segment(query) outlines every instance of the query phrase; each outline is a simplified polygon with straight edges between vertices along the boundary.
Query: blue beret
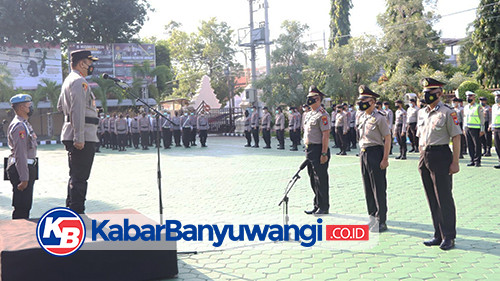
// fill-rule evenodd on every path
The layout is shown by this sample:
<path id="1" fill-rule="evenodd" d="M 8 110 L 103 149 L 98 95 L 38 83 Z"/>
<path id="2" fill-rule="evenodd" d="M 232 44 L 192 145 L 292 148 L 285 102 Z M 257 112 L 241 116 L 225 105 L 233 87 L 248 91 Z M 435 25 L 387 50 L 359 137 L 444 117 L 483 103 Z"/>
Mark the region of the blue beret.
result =
<path id="1" fill-rule="evenodd" d="M 11 97 L 10 102 L 12 104 L 22 103 L 25 102 L 30 102 L 32 101 L 32 97 L 30 95 L 26 94 L 18 94 Z"/>

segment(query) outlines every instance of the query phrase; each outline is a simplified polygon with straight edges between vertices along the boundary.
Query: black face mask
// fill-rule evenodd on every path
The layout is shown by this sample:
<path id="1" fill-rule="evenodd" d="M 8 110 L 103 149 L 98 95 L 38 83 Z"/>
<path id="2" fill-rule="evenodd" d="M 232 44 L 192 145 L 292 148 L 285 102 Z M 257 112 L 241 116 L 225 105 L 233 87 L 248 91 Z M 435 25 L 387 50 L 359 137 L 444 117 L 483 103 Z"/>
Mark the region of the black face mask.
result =
<path id="1" fill-rule="evenodd" d="M 306 103 L 306 104 L 310 106 L 311 105 L 315 104 L 316 103 L 316 99 L 313 97 L 308 97 Z"/>
<path id="2" fill-rule="evenodd" d="M 469 98 L 468 97 L 467 102 L 470 103 L 474 102 L 474 99 L 473 98 Z"/>
<path id="3" fill-rule="evenodd" d="M 359 109 L 359 110 L 364 111 L 365 111 L 370 107 L 370 103 L 368 102 L 360 102 L 358 103 Z"/>
<path id="4" fill-rule="evenodd" d="M 91 64 L 92 65 L 87 65 L 88 69 L 87 67 L 87 72 L 88 76 L 91 76 L 92 75 L 94 70 L 94 66 Z"/>
<path id="5" fill-rule="evenodd" d="M 424 96 L 425 102 L 426 104 L 430 104 L 434 102 L 438 99 L 437 93 L 431 93 L 430 91 L 426 91 L 425 93 L 424 91 Z"/>
<path id="6" fill-rule="evenodd" d="M 32 116 L 34 112 L 34 110 L 33 105 L 30 105 L 29 110 L 30 111 L 26 114 L 29 116 Z"/>

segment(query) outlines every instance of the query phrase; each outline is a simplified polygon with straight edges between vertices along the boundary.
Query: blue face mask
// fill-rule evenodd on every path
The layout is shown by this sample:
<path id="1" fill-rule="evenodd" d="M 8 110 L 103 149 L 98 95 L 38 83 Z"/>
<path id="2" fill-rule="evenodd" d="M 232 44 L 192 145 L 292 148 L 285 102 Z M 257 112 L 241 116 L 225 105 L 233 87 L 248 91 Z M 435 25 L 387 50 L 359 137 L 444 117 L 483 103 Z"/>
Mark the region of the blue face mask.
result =
<path id="1" fill-rule="evenodd" d="M 276 114 L 279 114 L 279 111 L 275 111 Z"/>
<path id="2" fill-rule="evenodd" d="M 382 105 L 382 109 L 385 110 L 388 108 L 384 105 L 383 107 Z"/>
<path id="3" fill-rule="evenodd" d="M 184 113 L 185 116 L 188 116 L 188 113 Z"/>
<path id="4" fill-rule="evenodd" d="M 194 113 L 191 113 L 191 115 L 194 115 Z"/>

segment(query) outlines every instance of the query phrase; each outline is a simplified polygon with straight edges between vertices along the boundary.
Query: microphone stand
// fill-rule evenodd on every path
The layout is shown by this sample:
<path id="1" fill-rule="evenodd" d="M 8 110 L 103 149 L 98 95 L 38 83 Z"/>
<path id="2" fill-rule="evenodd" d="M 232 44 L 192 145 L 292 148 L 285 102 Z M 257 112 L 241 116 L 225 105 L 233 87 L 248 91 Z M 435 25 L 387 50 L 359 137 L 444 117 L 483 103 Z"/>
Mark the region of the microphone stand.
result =
<path id="1" fill-rule="evenodd" d="M 281 206 L 283 202 L 284 203 L 283 208 L 283 221 L 284 225 L 288 225 L 289 221 L 289 208 L 288 210 L 289 199 L 288 195 L 291 190 L 298 179 L 300 179 L 299 173 L 302 171 L 303 167 L 300 167 L 299 169 L 288 183 L 285 189 L 285 192 L 283 197 L 277 206 Z"/>
<path id="2" fill-rule="evenodd" d="M 159 121 L 161 117 L 166 120 L 172 124 L 176 124 L 142 99 L 138 97 L 129 91 L 127 90 L 130 88 L 129 85 L 124 82 L 117 80 L 113 80 L 117 86 L 121 88 L 126 94 L 140 102 L 156 114 L 156 125 L 159 129 L 160 125 Z M 160 135 L 157 130 L 156 135 L 157 159 L 157 180 L 159 195 L 159 201 L 160 223 L 164 222 L 163 221 L 163 209 L 162 196 L 161 177 L 160 144 Z"/>

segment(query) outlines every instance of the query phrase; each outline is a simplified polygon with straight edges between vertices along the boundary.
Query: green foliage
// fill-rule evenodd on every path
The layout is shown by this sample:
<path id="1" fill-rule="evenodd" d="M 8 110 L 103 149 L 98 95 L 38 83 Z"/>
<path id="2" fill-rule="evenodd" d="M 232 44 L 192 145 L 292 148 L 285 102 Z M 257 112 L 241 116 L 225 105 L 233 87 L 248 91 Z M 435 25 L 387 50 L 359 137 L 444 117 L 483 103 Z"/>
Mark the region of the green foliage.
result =
<path id="1" fill-rule="evenodd" d="M 466 96 L 465 94 L 467 91 L 476 92 L 476 90 L 480 89 L 480 85 L 477 82 L 473 81 L 466 81 L 462 83 L 461 83 L 459 87 L 458 86 L 459 97 L 463 99 L 464 100 L 466 100 Z"/>
<path id="2" fill-rule="evenodd" d="M 330 21 L 330 31 L 329 48 L 336 46 L 342 46 L 347 44 L 350 38 L 350 24 L 349 20 L 350 10 L 352 7 L 352 0 L 331 0 Z"/>
<path id="3" fill-rule="evenodd" d="M 12 85 L 13 87 L 11 74 L 9 71 L 4 65 L 0 65 L 0 102 L 4 102 L 9 101 L 9 100 L 12 95 Z"/>
<path id="4" fill-rule="evenodd" d="M 487 99 L 487 104 L 490 105 L 495 104 L 495 100 L 494 102 L 495 97 L 491 92 L 485 89 L 479 89 L 475 91 L 477 98 L 482 97 L 486 97 Z"/>
<path id="5" fill-rule="evenodd" d="M 500 34 L 500 3 L 496 0 L 481 0 L 477 12 L 477 17 L 473 24 L 475 29 L 472 35 L 473 45 L 472 50 L 477 57 L 477 62 L 479 66 L 477 76 L 478 80 L 487 87 L 495 87 L 500 85 L 500 68 L 498 67 L 500 60 L 500 36 L 497 35 Z"/>
<path id="6" fill-rule="evenodd" d="M 470 26 L 469 25 L 467 32 L 466 38 L 462 41 L 462 45 L 460 47 L 460 51 L 457 57 L 458 64 L 462 71 L 468 74 L 475 72 L 478 68 L 477 62 L 477 58 L 472 49 L 473 45 L 472 34 L 469 30 Z"/>
<path id="7" fill-rule="evenodd" d="M 6 43 L 23 45 L 38 42 L 48 42 L 52 43 L 67 42 L 86 42 L 90 43 L 109 42 L 127 42 L 133 36 L 138 33 L 147 18 L 147 12 L 152 9 L 146 0 L 74 0 L 70 1 L 62 0 L 21 0 L 17 1 L 7 0 L 0 0 L 0 43 Z"/>
<path id="8" fill-rule="evenodd" d="M 424 12 L 423 0 L 386 0 L 386 12 L 378 16 L 378 23 L 382 28 L 384 32 L 384 36 L 381 43 L 387 53 L 387 57 L 385 63 L 385 68 L 388 72 L 392 72 L 398 65 L 401 59 L 405 59 L 405 64 L 409 63 L 407 58 L 411 58 L 411 66 L 416 68 L 426 64 L 435 69 L 440 69 L 441 64 L 444 60 L 444 45 L 438 41 L 440 34 L 432 29 L 432 22 L 437 19 L 435 15 L 432 11 Z M 425 2 L 431 3 L 436 1 L 429 0 Z"/>
<path id="9" fill-rule="evenodd" d="M 100 77 L 96 78 L 92 78 L 92 81 L 98 84 L 98 87 L 92 89 L 93 93 L 95 94 L 97 99 L 101 101 L 104 113 L 108 113 L 107 102 L 108 98 L 114 98 L 118 99 L 118 103 L 122 102 L 124 95 L 123 90 L 117 87 L 113 81 L 108 79 L 104 79 Z"/>
<path id="10" fill-rule="evenodd" d="M 308 30 L 308 26 L 295 21 L 284 21 L 281 27 L 284 31 L 275 42 L 276 49 L 272 52 L 271 57 L 272 66 L 271 73 L 263 78 L 258 80 L 255 86 L 263 90 L 262 100 L 269 106 L 274 106 L 282 103 L 291 106 L 299 106 L 304 103 L 307 90 L 304 85 L 304 76 L 303 71 L 308 63 L 308 57 L 307 52 L 311 50 L 313 46 L 302 42 L 301 39 L 304 33 Z"/>
<path id="11" fill-rule="evenodd" d="M 54 81 L 47 79 L 42 79 L 43 86 L 39 84 L 34 94 L 33 101 L 35 109 L 36 108 L 40 100 L 45 100 L 50 102 L 52 112 L 57 112 L 57 107 L 58 99 L 61 92 L 61 85 Z"/>

